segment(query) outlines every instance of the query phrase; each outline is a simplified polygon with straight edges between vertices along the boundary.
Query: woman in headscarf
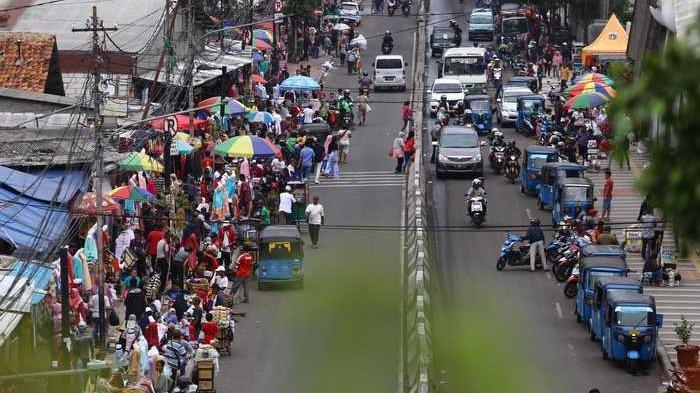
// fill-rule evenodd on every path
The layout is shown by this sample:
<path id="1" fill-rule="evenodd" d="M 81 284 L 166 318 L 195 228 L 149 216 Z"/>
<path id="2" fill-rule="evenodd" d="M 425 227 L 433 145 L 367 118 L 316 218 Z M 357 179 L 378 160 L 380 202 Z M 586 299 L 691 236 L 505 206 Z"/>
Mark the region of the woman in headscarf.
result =
<path id="1" fill-rule="evenodd" d="M 86 316 L 87 308 L 77 288 L 72 288 L 69 297 L 69 302 L 70 310 L 72 311 L 74 320 L 72 321 L 76 327 L 80 321 L 86 321 Z"/>
<path id="2" fill-rule="evenodd" d="M 130 314 L 126 323 L 126 327 L 122 334 L 120 338 L 120 342 L 126 353 L 129 353 L 132 349 L 134 344 L 142 334 L 141 330 L 137 322 L 136 316 L 134 314 Z"/>

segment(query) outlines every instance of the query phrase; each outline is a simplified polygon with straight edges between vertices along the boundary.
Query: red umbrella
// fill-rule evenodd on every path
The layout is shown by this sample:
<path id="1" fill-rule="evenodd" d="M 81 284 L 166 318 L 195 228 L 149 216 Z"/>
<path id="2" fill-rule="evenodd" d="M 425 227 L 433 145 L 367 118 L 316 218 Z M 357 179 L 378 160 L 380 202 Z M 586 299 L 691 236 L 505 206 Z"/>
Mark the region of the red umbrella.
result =
<path id="1" fill-rule="evenodd" d="M 189 115 L 179 114 L 181 115 L 174 115 L 175 119 L 175 131 L 189 129 Z M 165 122 L 166 118 L 160 118 L 152 121 L 150 123 L 152 129 L 158 131 L 165 131 Z M 203 127 L 207 125 L 207 121 L 196 117 L 193 118 L 193 123 L 195 127 Z M 167 116 L 170 118 L 174 116 Z"/>
<path id="2" fill-rule="evenodd" d="M 265 40 L 256 39 L 255 42 L 255 48 L 259 50 L 271 50 L 272 48 L 273 47 L 264 41 Z"/>
<path id="3" fill-rule="evenodd" d="M 96 214 L 97 209 L 96 202 L 96 196 L 94 192 L 86 192 L 74 201 L 71 207 L 71 211 L 74 213 L 83 214 Z M 106 195 L 102 195 L 102 212 L 112 214 L 119 215 L 122 209 L 120 204 L 116 200 Z"/>
<path id="4" fill-rule="evenodd" d="M 252 78 L 252 82 L 255 83 L 259 83 L 263 84 L 267 83 L 266 79 L 262 76 L 258 74 L 253 74 Z"/>

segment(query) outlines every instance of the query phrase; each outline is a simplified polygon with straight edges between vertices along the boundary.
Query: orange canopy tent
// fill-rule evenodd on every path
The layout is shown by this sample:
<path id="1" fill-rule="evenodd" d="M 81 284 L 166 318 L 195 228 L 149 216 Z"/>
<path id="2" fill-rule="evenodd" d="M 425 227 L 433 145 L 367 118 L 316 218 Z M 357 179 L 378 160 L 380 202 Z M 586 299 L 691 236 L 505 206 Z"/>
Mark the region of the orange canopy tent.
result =
<path id="1" fill-rule="evenodd" d="M 625 59 L 628 42 L 628 34 L 614 13 L 609 20 L 597 38 L 589 45 L 583 48 L 581 54 L 582 63 L 586 66 L 592 65 L 594 56 Z"/>

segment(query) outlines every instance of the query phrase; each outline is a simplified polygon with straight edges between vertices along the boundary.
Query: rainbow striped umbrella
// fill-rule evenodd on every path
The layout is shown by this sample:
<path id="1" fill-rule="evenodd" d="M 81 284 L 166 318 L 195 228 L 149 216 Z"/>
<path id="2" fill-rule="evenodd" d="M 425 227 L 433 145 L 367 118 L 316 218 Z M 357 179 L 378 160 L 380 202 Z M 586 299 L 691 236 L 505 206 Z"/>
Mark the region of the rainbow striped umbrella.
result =
<path id="1" fill-rule="evenodd" d="M 586 109 L 595 107 L 606 104 L 610 99 L 610 97 L 604 95 L 596 92 L 592 92 L 588 93 L 583 93 L 576 96 L 570 98 L 565 102 L 564 106 L 565 108 Z"/>
<path id="2" fill-rule="evenodd" d="M 201 139 L 196 137 L 192 137 L 188 134 L 183 132 L 179 132 L 175 134 L 174 138 L 175 140 L 185 142 L 197 149 L 201 148 L 202 144 Z"/>
<path id="3" fill-rule="evenodd" d="M 574 97 L 581 94 L 586 93 L 590 93 L 594 92 L 599 93 L 608 97 L 614 97 L 616 93 L 615 89 L 610 86 L 606 84 L 591 82 L 581 82 L 577 84 L 570 87 L 565 90 L 564 95 L 568 97 Z"/>
<path id="4" fill-rule="evenodd" d="M 155 196 L 143 188 L 131 186 L 122 186 L 116 188 L 109 192 L 109 196 L 114 199 L 119 200 L 129 200 L 145 202 L 156 201 L 157 199 Z"/>
<path id="5" fill-rule="evenodd" d="M 592 82 L 605 84 L 610 86 L 614 85 L 614 81 L 606 75 L 599 73 L 590 73 L 578 77 L 573 80 L 576 84 L 584 82 Z"/>
<path id="6" fill-rule="evenodd" d="M 163 172 L 164 170 L 163 165 L 151 157 L 143 153 L 137 152 L 132 152 L 124 159 L 119 163 L 119 166 L 124 169 L 134 171 L 140 171 Z"/>
<path id="7" fill-rule="evenodd" d="M 253 32 L 254 38 L 257 39 L 263 40 L 268 42 L 268 43 L 273 41 L 273 37 L 271 33 L 269 31 L 262 29 L 255 29 Z"/>
<path id="8" fill-rule="evenodd" d="M 275 157 L 273 156 L 282 157 L 281 152 L 270 140 L 255 136 L 245 135 L 231 138 L 215 146 L 214 153 L 222 156 L 235 157 L 242 157 L 249 158 L 253 157 L 264 158 Z"/>

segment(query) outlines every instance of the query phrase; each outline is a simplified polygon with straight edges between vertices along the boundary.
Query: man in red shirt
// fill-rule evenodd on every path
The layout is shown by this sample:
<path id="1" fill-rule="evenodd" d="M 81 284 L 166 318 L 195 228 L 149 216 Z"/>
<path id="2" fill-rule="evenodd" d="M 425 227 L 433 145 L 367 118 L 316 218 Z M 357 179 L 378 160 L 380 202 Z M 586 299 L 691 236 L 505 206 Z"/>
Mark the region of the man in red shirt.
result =
<path id="1" fill-rule="evenodd" d="M 236 296 L 235 295 L 240 286 L 243 286 L 244 296 L 243 303 L 249 303 L 249 292 L 247 283 L 252 276 L 253 270 L 252 272 L 253 258 L 249 252 L 243 252 L 238 258 L 236 263 L 237 267 L 236 268 L 235 275 L 234 284 L 232 288 L 232 296 Z"/>
<path id="2" fill-rule="evenodd" d="M 601 217 L 604 220 L 610 220 L 610 215 L 611 204 L 613 193 L 613 181 L 611 178 L 611 172 L 609 168 L 605 172 L 605 180 L 603 190 L 603 209 Z"/>
<path id="3" fill-rule="evenodd" d="M 165 233 L 163 229 L 155 229 L 148 233 L 146 240 L 147 240 L 147 253 L 154 261 L 157 254 L 157 245 L 160 240 L 164 238 Z"/>

